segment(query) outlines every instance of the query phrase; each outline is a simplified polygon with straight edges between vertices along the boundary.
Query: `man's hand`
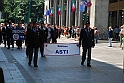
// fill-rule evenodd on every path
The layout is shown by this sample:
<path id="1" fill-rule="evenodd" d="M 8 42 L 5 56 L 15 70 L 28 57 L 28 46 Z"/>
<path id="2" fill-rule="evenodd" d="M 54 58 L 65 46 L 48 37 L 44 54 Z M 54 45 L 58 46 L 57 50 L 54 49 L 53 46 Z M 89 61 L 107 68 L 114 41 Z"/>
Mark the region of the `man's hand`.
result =
<path id="1" fill-rule="evenodd" d="M 77 45 L 79 48 L 81 45 L 80 46 L 78 42 Z"/>
<path id="2" fill-rule="evenodd" d="M 28 44 L 25 45 L 28 46 Z"/>
<path id="3" fill-rule="evenodd" d="M 94 48 L 94 46 L 91 47 Z"/>

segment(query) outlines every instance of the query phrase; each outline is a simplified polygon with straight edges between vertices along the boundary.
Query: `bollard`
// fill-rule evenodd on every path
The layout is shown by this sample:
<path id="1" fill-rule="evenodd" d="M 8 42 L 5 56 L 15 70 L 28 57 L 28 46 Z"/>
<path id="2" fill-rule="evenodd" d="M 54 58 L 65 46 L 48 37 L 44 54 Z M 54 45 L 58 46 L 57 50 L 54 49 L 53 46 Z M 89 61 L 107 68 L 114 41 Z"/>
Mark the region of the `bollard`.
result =
<path id="1" fill-rule="evenodd" d="M 3 70 L 0 66 L 0 83 L 5 83 L 4 79 Z"/>

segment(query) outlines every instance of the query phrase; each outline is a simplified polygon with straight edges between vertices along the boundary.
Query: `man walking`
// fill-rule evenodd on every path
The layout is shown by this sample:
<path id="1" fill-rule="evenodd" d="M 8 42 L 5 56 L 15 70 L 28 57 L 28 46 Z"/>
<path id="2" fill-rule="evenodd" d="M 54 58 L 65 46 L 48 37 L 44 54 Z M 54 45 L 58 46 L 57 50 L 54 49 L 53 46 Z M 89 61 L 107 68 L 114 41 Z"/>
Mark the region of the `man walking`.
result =
<path id="1" fill-rule="evenodd" d="M 9 25 L 6 29 L 6 31 L 7 35 L 6 33 L 7 37 L 7 42 L 8 48 L 6 49 L 10 49 L 10 43 L 12 46 L 13 49 L 14 47 L 14 42 L 12 32 L 12 30 L 15 28 L 13 27 L 11 22 L 9 22 Z"/>
<path id="2" fill-rule="evenodd" d="M 44 43 L 47 43 L 48 31 L 48 29 L 46 28 L 44 23 L 41 23 L 41 26 L 39 32 L 40 44 L 41 44 L 40 49 L 41 57 L 46 57 L 43 55 L 44 47 Z"/>
<path id="3" fill-rule="evenodd" d="M 7 23 L 5 21 L 5 24 L 2 24 L 2 34 L 4 43 L 4 47 L 6 47 L 6 46 L 7 34 L 6 36 L 7 32 L 6 34 Z"/>
<path id="4" fill-rule="evenodd" d="M 83 54 L 82 56 L 82 60 L 81 65 L 85 65 L 84 64 L 86 58 L 86 54 L 88 50 L 88 54 L 87 65 L 89 67 L 91 67 L 90 60 L 91 62 L 91 48 L 95 46 L 94 39 L 94 30 L 90 28 L 90 22 L 87 22 L 86 25 L 86 27 L 82 29 L 81 29 L 79 41 L 79 47 L 80 47 L 82 43 L 83 51 L 82 55 Z"/>
<path id="5" fill-rule="evenodd" d="M 39 31 L 37 27 L 37 23 L 35 22 L 34 21 L 33 26 L 34 27 L 27 29 L 26 40 L 26 45 L 28 48 L 29 54 L 28 52 L 29 57 L 29 60 L 28 65 L 31 66 L 31 65 L 33 54 L 34 52 L 34 67 L 38 67 L 37 63 L 38 53 L 38 48 L 40 47 L 39 36 Z"/>

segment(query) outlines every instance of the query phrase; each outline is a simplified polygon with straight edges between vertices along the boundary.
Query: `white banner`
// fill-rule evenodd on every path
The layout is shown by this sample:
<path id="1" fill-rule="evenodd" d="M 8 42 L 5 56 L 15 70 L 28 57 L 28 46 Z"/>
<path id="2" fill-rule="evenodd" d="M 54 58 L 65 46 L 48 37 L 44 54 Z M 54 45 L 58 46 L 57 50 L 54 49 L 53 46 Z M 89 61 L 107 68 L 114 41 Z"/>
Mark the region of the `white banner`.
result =
<path id="1" fill-rule="evenodd" d="M 45 43 L 44 46 L 44 55 L 56 55 L 54 56 L 59 55 L 80 55 L 80 51 L 78 45 L 77 47 L 77 43 Z"/>

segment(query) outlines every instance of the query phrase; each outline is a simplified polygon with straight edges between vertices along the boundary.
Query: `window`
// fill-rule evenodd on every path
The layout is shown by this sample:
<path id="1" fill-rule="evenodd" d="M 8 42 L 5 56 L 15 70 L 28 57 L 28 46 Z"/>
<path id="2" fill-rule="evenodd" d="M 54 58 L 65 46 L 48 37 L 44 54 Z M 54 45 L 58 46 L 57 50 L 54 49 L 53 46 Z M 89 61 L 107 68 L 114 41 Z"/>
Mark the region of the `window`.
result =
<path id="1" fill-rule="evenodd" d="M 109 0 L 109 4 L 110 3 L 118 2 L 118 0 Z"/>
<path id="2" fill-rule="evenodd" d="M 124 0 L 118 0 L 120 1 L 124 1 Z"/>

